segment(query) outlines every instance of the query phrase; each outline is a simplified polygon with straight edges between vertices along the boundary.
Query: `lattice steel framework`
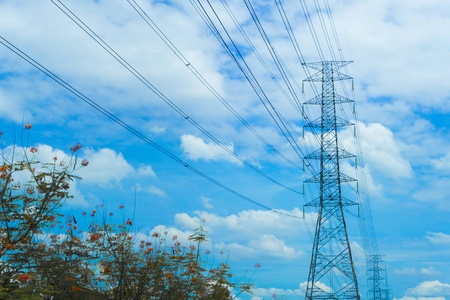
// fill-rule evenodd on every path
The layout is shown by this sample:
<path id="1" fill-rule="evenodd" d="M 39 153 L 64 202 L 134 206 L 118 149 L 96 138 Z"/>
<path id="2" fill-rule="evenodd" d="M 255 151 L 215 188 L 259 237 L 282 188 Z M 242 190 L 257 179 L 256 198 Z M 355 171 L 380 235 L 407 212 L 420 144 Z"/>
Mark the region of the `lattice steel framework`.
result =
<path id="1" fill-rule="evenodd" d="M 388 289 L 386 268 L 386 264 L 381 255 L 372 255 L 368 261 L 368 268 L 367 272 L 368 278 L 368 287 L 369 285 L 368 294 L 368 299 L 373 300 L 392 300 L 392 295 L 389 289 Z"/>
<path id="2" fill-rule="evenodd" d="M 346 226 L 343 207 L 357 204 L 352 201 L 343 197 L 341 191 L 341 183 L 355 181 L 356 180 L 340 172 L 339 160 L 354 157 L 354 155 L 339 147 L 338 138 L 338 128 L 354 125 L 348 121 L 336 115 L 336 106 L 340 104 L 353 101 L 337 94 L 335 90 L 335 81 L 353 79 L 337 70 L 352 62 L 344 61 L 324 61 L 320 62 L 309 63 L 305 66 L 319 71 L 303 81 L 321 83 L 322 93 L 303 104 L 310 105 L 319 105 L 321 109 L 321 117 L 305 125 L 305 129 L 313 129 L 320 130 L 320 148 L 304 158 L 308 160 L 318 160 L 320 164 L 320 171 L 304 183 L 320 183 L 320 193 L 319 197 L 310 202 L 305 206 L 318 207 L 318 214 L 306 295 L 306 299 L 360 299 L 357 281 Z"/>

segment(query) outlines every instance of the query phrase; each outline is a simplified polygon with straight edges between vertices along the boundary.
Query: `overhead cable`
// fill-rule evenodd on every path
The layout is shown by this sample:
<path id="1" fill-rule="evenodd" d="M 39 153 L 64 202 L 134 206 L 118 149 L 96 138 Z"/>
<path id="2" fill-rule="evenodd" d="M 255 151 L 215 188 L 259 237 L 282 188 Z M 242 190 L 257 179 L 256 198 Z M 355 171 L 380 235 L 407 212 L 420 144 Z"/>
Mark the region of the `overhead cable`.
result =
<path id="1" fill-rule="evenodd" d="M 246 201 L 265 209 L 273 212 L 279 214 L 294 218 L 301 219 L 300 217 L 286 213 L 276 209 L 271 208 L 242 194 L 218 181 L 187 163 L 180 158 L 150 139 L 142 133 L 119 118 L 88 97 L 45 67 L 22 51 L 0 35 L 0 43 L 44 74 L 70 92 L 75 96 L 89 105 L 114 122 L 137 137 L 153 147 L 179 164 L 183 166 L 207 180 L 234 195 Z"/>
<path id="2" fill-rule="evenodd" d="M 200 0 L 190 0 L 191 3 L 205 23 L 239 68 L 248 81 L 263 105 L 281 132 L 298 156 L 303 159 L 304 155 L 301 149 L 287 128 L 285 123 L 281 120 L 279 111 L 275 108 L 270 100 L 267 96 L 239 50 L 227 30 L 209 1 L 210 0 L 206 0 L 221 27 L 230 41 L 231 45 L 227 43 L 214 23 Z"/>
<path id="3" fill-rule="evenodd" d="M 152 84 L 139 72 L 111 47 L 88 26 L 80 19 L 67 7 L 59 0 L 56 0 L 58 3 L 55 2 L 55 0 L 51 0 L 58 8 L 97 43 L 142 83 L 168 105 L 181 116 L 217 144 L 224 150 L 248 167 L 271 182 L 297 194 L 302 194 L 302 193 L 279 182 L 256 167 L 241 157 L 228 147 L 225 145 L 212 134 L 194 120 L 186 113 Z"/>
<path id="4" fill-rule="evenodd" d="M 272 145 L 262 136 L 233 108 L 201 74 L 195 67 L 181 52 L 172 42 L 167 36 L 155 23 L 150 17 L 135 0 L 127 0 L 128 2 L 139 15 L 145 22 L 161 39 L 172 51 L 180 60 L 221 103 L 245 126 L 272 151 L 292 165 L 297 168 L 301 168 L 298 164 L 294 163 L 291 159 L 288 158 L 279 151 Z"/>

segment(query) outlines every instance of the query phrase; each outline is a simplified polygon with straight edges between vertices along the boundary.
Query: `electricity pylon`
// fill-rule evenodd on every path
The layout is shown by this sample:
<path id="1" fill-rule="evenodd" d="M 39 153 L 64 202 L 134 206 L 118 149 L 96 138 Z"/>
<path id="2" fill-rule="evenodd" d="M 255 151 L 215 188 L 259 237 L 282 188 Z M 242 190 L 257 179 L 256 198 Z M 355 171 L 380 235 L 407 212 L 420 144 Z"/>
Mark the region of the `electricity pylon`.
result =
<path id="1" fill-rule="evenodd" d="M 381 255 L 372 255 L 368 261 L 368 268 L 367 272 L 368 276 L 368 287 L 369 285 L 368 294 L 368 299 L 373 300 L 392 300 L 392 294 L 388 288 L 387 279 L 386 269 L 386 265 L 385 261 L 381 257 Z"/>
<path id="2" fill-rule="evenodd" d="M 350 182 L 356 180 L 340 172 L 340 165 L 339 160 L 355 157 L 356 156 L 339 147 L 338 136 L 338 128 L 354 125 L 348 121 L 336 116 L 336 107 L 340 104 L 354 101 L 337 94 L 335 90 L 335 81 L 353 79 L 337 70 L 352 62 L 346 61 L 321 61 L 323 62 L 307 63 L 306 66 L 319 71 L 303 81 L 321 83 L 321 93 L 303 104 L 321 106 L 321 117 L 305 125 L 305 129 L 313 129 L 320 130 L 320 148 L 304 158 L 308 160 L 318 160 L 320 164 L 320 170 L 304 183 L 320 183 L 320 196 L 305 205 L 319 208 L 306 293 L 306 300 L 319 299 L 360 299 L 356 275 L 351 252 L 344 215 L 343 206 L 356 205 L 356 203 L 342 196 L 341 183 Z"/>

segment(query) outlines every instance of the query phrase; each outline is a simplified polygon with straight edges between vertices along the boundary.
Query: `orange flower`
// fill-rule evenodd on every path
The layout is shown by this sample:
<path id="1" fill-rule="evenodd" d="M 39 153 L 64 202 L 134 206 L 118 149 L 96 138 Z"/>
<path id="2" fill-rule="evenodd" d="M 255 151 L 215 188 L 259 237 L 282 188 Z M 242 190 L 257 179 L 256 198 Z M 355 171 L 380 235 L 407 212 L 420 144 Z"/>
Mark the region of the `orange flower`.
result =
<path id="1" fill-rule="evenodd" d="M 31 124 L 27 124 L 23 127 L 27 130 L 28 130 L 32 128 L 32 125 Z"/>
<path id="2" fill-rule="evenodd" d="M 7 248 L 11 250 L 12 249 L 14 249 L 14 246 L 11 244 L 7 244 L 6 247 Z"/>
<path id="3" fill-rule="evenodd" d="M 31 153 L 36 153 L 37 151 L 38 150 L 34 147 L 33 146 L 30 150 Z"/>
<path id="4" fill-rule="evenodd" d="M 126 223 L 128 225 L 132 225 L 132 221 L 131 220 L 127 220 Z"/>

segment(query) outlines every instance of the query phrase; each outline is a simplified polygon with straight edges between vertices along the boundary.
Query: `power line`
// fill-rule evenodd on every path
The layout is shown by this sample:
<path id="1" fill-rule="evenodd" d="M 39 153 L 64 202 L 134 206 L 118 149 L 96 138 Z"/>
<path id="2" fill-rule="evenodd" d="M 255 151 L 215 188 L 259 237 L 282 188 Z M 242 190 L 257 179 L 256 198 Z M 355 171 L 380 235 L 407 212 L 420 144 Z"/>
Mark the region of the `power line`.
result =
<path id="1" fill-rule="evenodd" d="M 248 81 L 269 114 L 281 132 L 298 156 L 302 159 L 304 155 L 303 152 L 293 137 L 280 117 L 280 113 L 274 106 L 264 91 L 239 50 L 229 33 L 210 2 L 207 0 L 207 2 L 219 24 L 230 41 L 231 45 L 227 43 L 217 28 L 200 0 L 189 0 L 207 26 L 227 52 L 232 59 L 237 65 Z M 229 48 L 232 46 L 233 49 Z"/>
<path id="2" fill-rule="evenodd" d="M 269 207 L 248 197 L 225 185 L 190 165 L 175 155 L 150 139 L 133 127 L 129 125 L 75 88 L 32 58 L 1 36 L 0 37 L 0 43 L 44 74 L 70 92 L 78 98 L 86 103 L 117 124 L 137 137 L 153 147 L 176 162 L 223 189 L 236 196 L 244 200 L 267 210 L 290 217 L 301 219 L 301 217 L 294 216 Z"/>
<path id="3" fill-rule="evenodd" d="M 55 0 L 61 4 L 59 5 L 53 0 L 51 0 L 56 6 L 78 26 L 114 58 L 148 88 L 181 116 L 213 141 L 224 150 L 248 167 L 271 182 L 297 194 L 302 194 L 302 193 L 279 182 L 256 167 L 241 157 L 228 147 L 221 142 L 212 134 L 194 120 L 152 84 L 139 72 L 112 48 L 75 14 L 59 0 Z"/>
<path id="4" fill-rule="evenodd" d="M 288 162 L 295 167 L 300 169 L 302 167 L 299 166 L 280 152 L 255 130 L 216 90 L 201 74 L 185 56 L 181 52 L 155 23 L 151 18 L 142 8 L 135 0 L 127 0 L 128 2 L 139 15 L 145 22 L 161 39 L 172 51 L 180 60 L 200 81 L 231 113 L 273 152 Z"/>

